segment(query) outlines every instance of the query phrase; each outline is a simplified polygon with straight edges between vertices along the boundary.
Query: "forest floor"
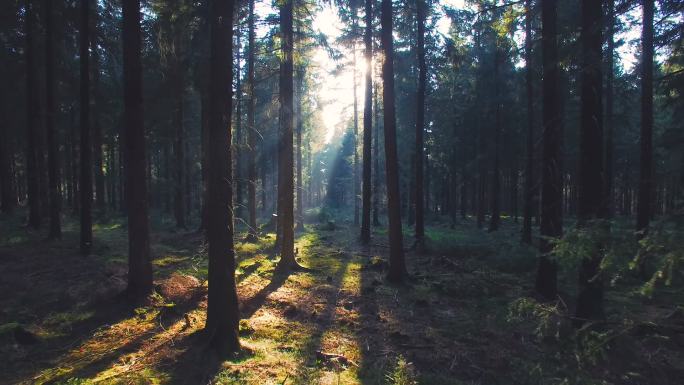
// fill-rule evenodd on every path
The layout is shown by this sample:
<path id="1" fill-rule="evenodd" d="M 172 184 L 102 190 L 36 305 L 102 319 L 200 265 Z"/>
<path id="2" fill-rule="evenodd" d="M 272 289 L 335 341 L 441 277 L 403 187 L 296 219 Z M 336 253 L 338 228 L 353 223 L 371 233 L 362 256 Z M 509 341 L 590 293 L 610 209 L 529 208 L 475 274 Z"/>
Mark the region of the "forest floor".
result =
<path id="1" fill-rule="evenodd" d="M 84 258 L 77 253 L 78 236 L 76 222 L 66 222 L 63 241 L 47 242 L 42 233 L 30 233 L 16 218 L 0 222 L 0 384 L 44 384 L 437 384 L 675 384 L 684 377 L 684 318 L 681 293 L 645 300 L 628 290 L 610 290 L 607 296 L 609 320 L 623 326 L 626 315 L 652 323 L 656 329 L 604 328 L 589 335 L 597 337 L 581 349 L 569 335 L 575 333 L 564 316 L 573 304 L 560 300 L 557 307 L 535 305 L 531 300 L 535 253 L 518 242 L 518 226 L 507 221 L 497 235 L 478 230 L 472 221 L 428 228 L 428 253 L 406 252 L 410 279 L 405 285 L 389 285 L 385 279 L 387 245 L 386 234 L 376 229 L 371 247 L 363 247 L 357 240 L 357 229 L 349 224 L 309 225 L 297 237 L 298 261 L 311 270 L 274 278 L 273 234 L 265 234 L 257 244 L 237 242 L 237 276 L 241 315 L 240 331 L 243 353 L 220 360 L 207 351 L 201 332 L 205 320 L 207 261 L 201 234 L 174 230 L 169 225 L 153 231 L 152 248 L 156 291 L 145 306 L 133 308 L 117 295 L 125 288 L 127 243 L 125 227 L 118 220 L 96 225 L 93 255 Z M 569 273 L 566 284 L 571 287 L 573 279 Z"/>

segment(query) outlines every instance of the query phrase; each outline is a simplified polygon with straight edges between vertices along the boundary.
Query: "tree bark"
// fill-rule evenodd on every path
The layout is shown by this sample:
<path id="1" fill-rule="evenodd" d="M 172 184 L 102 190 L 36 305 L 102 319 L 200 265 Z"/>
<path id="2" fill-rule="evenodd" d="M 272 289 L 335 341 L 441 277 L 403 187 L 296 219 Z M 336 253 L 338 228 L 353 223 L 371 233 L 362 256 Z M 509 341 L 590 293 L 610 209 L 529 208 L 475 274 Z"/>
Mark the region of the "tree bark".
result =
<path id="1" fill-rule="evenodd" d="M 230 129 L 232 106 L 232 46 L 234 1 L 212 0 L 211 19 L 209 141 L 208 155 L 210 164 L 208 179 L 208 222 L 207 233 L 209 253 L 209 282 L 205 331 L 213 348 L 223 354 L 239 350 L 238 327 L 239 320 L 238 303 L 235 280 L 235 257 L 233 239 L 232 193 L 233 188 L 230 144 L 232 139 Z"/>
<path id="2" fill-rule="evenodd" d="M 58 143 L 56 138 L 55 117 L 55 90 L 54 43 L 55 37 L 53 0 L 45 0 L 45 27 L 46 39 L 45 46 L 46 114 L 46 128 L 48 152 L 48 170 L 50 225 L 48 239 L 57 239 L 61 238 L 61 200 L 60 185 Z"/>
<path id="3" fill-rule="evenodd" d="M 364 43 L 365 49 L 364 54 L 366 66 L 365 81 L 365 93 L 363 122 L 364 126 L 363 142 L 362 197 L 361 238 L 362 243 L 366 244 L 370 243 L 371 235 L 370 227 L 371 223 L 371 204 L 372 188 L 371 184 L 372 146 L 372 122 L 373 114 L 372 105 L 373 99 L 372 86 L 372 37 L 373 25 L 372 0 L 365 0 L 365 26 Z"/>
<path id="4" fill-rule="evenodd" d="M 278 145 L 280 157 L 278 167 L 279 180 L 278 189 L 278 223 L 280 238 L 280 247 L 281 259 L 278 264 L 277 269 L 288 269 L 296 265 L 294 250 L 294 200 L 293 149 L 293 0 L 284 0 L 280 7 L 281 43 L 282 57 L 280 65 L 280 128 Z"/>
<path id="5" fill-rule="evenodd" d="M 31 228 L 38 229 L 41 225 L 42 219 L 40 193 L 40 182 L 38 164 L 38 157 L 37 150 L 39 138 L 38 130 L 39 120 L 39 106 L 36 73 L 34 31 L 35 16 L 34 15 L 34 0 L 26 0 L 25 21 L 25 35 L 26 45 L 25 56 L 27 95 L 27 131 L 26 164 L 27 194 L 29 211 L 28 224 Z"/>
<path id="6" fill-rule="evenodd" d="M 417 107 L 416 111 L 415 144 L 415 227 L 416 247 L 421 250 L 424 242 L 424 208 L 425 203 L 424 190 L 424 130 L 425 108 L 426 76 L 427 69 L 425 58 L 425 23 L 426 13 L 424 0 L 416 0 L 417 14 L 417 45 L 416 50 L 418 65 L 418 84 L 416 101 Z"/>
<path id="7" fill-rule="evenodd" d="M 147 295 L 152 289 L 153 278 L 150 257 L 148 207 L 148 199 L 146 175 L 146 151 L 143 112 L 142 66 L 141 59 L 141 23 L 140 0 L 123 0 L 122 6 L 123 20 L 123 59 L 124 81 L 124 141 L 125 203 L 128 216 L 129 264 L 127 294 L 133 298 L 141 298 Z"/>
<path id="8" fill-rule="evenodd" d="M 249 0 L 248 33 L 248 39 L 249 49 L 247 61 L 248 72 L 247 77 L 248 100 L 247 111 L 248 169 L 248 204 L 249 218 L 248 241 L 255 242 L 258 237 L 257 231 L 256 210 L 256 185 L 257 181 L 256 160 L 256 154 L 255 109 L 256 104 L 255 87 L 255 58 L 256 54 L 255 37 L 255 17 L 254 12 L 255 0 Z"/>
<path id="9" fill-rule="evenodd" d="M 99 89 L 100 89 L 100 59 L 97 41 L 98 37 L 98 7 L 96 2 L 95 7 L 92 11 L 92 35 L 90 43 L 92 58 L 92 90 L 93 94 L 92 121 L 93 166 L 95 185 L 95 204 L 98 210 L 102 212 L 106 209 L 105 198 L 105 178 L 103 170 L 103 143 L 102 128 L 100 124 L 100 105 L 101 101 Z"/>
<path id="10" fill-rule="evenodd" d="M 555 299 L 557 294 L 557 270 L 556 263 L 549 255 L 554 245 L 548 238 L 559 238 L 562 234 L 562 167 L 561 146 L 562 142 L 560 100 L 559 88 L 560 74 L 558 55 L 556 20 L 556 0 L 541 0 L 542 14 L 542 62 L 543 80 L 542 84 L 543 94 L 543 136 L 541 214 L 540 233 L 542 237 L 540 241 L 540 253 L 536 279 L 536 290 L 544 297 L 549 300 Z"/>
<path id="11" fill-rule="evenodd" d="M 81 0 L 80 41 L 80 152 L 80 250 L 82 255 L 89 255 L 92 245 L 92 199 L 93 195 L 92 186 L 92 156 L 90 124 L 90 84 L 89 77 L 90 73 L 89 60 L 90 24 L 89 26 L 90 8 L 90 0 Z"/>
<path id="12" fill-rule="evenodd" d="M 184 174 L 185 163 L 184 124 L 184 107 L 183 103 L 185 86 L 184 83 L 183 53 L 182 48 L 183 26 L 184 21 L 181 19 L 175 22 L 174 31 L 173 42 L 175 50 L 173 55 L 173 78 L 172 82 L 176 105 L 174 118 L 175 134 L 174 153 L 175 151 L 175 175 L 174 190 L 175 194 L 174 203 L 174 213 L 177 228 L 186 229 L 185 195 L 188 193 L 185 189 L 185 178 L 188 176 Z"/>
<path id="13" fill-rule="evenodd" d="M 647 232 L 652 214 L 653 176 L 653 151 L 652 147 L 653 125 L 653 77 L 654 31 L 653 22 L 654 0 L 642 0 L 643 14 L 641 70 L 641 127 L 640 150 L 640 164 L 639 185 L 637 207 L 637 222 L 636 229 L 642 237 Z"/>
<path id="14" fill-rule="evenodd" d="M 526 145 L 527 155 L 525 173 L 525 193 L 524 214 L 522 234 L 522 241 L 527 244 L 532 244 L 532 219 L 534 212 L 536 194 L 535 194 L 537 182 L 535 172 L 534 155 L 535 157 L 535 137 L 534 100 L 532 54 L 532 7 L 531 0 L 525 0 L 525 53 L 526 71 L 525 75 L 526 87 L 526 92 L 527 136 Z"/>
<path id="15" fill-rule="evenodd" d="M 372 194 L 373 204 L 372 217 L 373 215 L 373 226 L 380 226 L 379 214 L 380 198 L 380 181 L 381 183 L 380 174 L 379 145 L 380 141 L 379 115 L 378 87 L 376 82 L 374 96 L 374 114 L 375 124 L 374 126 L 376 139 L 373 143 L 373 180 Z"/>
<path id="16" fill-rule="evenodd" d="M 606 68 L 607 72 L 605 88 L 606 93 L 605 98 L 606 106 L 604 124 L 606 140 L 605 147 L 605 185 L 606 213 L 608 217 L 612 217 L 614 209 L 614 187 L 613 183 L 614 165 L 614 125 L 613 121 L 614 107 L 614 62 L 615 40 L 615 0 L 607 0 L 607 24 L 608 22 L 607 35 Z"/>
<path id="17" fill-rule="evenodd" d="M 490 202 L 491 208 L 491 213 L 488 232 L 498 231 L 500 223 L 500 196 L 501 184 L 500 159 L 501 115 L 501 103 L 499 95 L 499 76 L 501 57 L 500 49 L 497 41 L 495 46 L 494 63 L 494 82 L 495 82 L 493 99 L 495 104 L 494 109 L 495 118 L 494 129 L 493 158 L 493 166 Z"/>
<path id="18" fill-rule="evenodd" d="M 583 64 L 581 74 L 581 119 L 578 212 L 579 226 L 588 226 L 591 222 L 604 217 L 606 204 L 604 197 L 605 190 L 603 176 L 603 158 L 602 86 L 602 8 L 601 3 L 593 0 L 582 0 L 582 26 L 581 35 Z M 582 261 L 579 274 L 576 316 L 580 324 L 584 320 L 604 319 L 603 302 L 603 282 L 600 265 L 603 258 L 598 250 L 594 255 L 585 256 Z"/>
<path id="19" fill-rule="evenodd" d="M 390 266 L 388 276 L 389 282 L 402 282 L 407 274 L 404 257 L 400 202 L 396 129 L 396 118 L 394 89 L 393 42 L 392 28 L 393 20 L 391 0 L 381 0 L 381 38 L 384 55 L 383 70 L 383 93 L 385 157 L 386 179 L 388 207 L 389 237 L 390 254 L 389 258 Z"/>

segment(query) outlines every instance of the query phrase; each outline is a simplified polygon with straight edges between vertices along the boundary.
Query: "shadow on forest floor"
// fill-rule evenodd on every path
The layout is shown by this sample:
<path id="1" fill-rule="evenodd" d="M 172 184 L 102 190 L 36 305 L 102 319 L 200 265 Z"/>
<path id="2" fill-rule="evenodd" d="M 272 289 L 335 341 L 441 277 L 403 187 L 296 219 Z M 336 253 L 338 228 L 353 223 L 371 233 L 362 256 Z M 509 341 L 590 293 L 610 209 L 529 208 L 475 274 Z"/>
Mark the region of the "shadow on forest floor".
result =
<path id="1" fill-rule="evenodd" d="M 96 226 L 95 255 L 85 258 L 76 255 L 77 231 L 67 223 L 64 241 L 47 243 L 34 234 L 23 233 L 0 240 L 0 354 L 0 383 L 42 384 L 49 383 L 295 384 L 410 384 L 516 384 L 543 383 L 561 378 L 579 378 L 578 382 L 606 377 L 616 383 L 638 384 L 638 377 L 625 381 L 624 372 L 646 373 L 656 367 L 658 383 L 674 384 L 683 370 L 630 362 L 624 354 L 600 364 L 586 365 L 580 373 L 573 362 L 574 350 L 561 339 L 537 338 L 533 322 L 511 322 L 511 303 L 530 294 L 535 253 L 517 243 L 517 227 L 509 223 L 496 235 L 486 234 L 467 221 L 451 229 L 439 226 L 428 228 L 428 253 L 406 253 L 411 278 L 404 285 L 390 285 L 385 281 L 387 248 L 383 231 L 376 230 L 372 247 L 358 244 L 356 228 L 341 223 L 334 230 L 309 226 L 297 236 L 298 261 L 312 269 L 287 275 L 274 275 L 273 234 L 264 235 L 257 243 L 237 243 L 238 266 L 236 271 L 241 313 L 240 332 L 244 353 L 222 360 L 207 351 L 202 335 L 206 306 L 206 260 L 201 236 L 191 233 L 156 232 L 153 241 L 156 292 L 144 306 L 133 308 L 115 297 L 125 286 L 125 230 L 118 224 Z M 612 294 L 618 305 L 629 309 L 644 305 Z M 34 340 L 18 342 L 17 329 Z M 680 355 L 667 351 L 673 363 Z"/>

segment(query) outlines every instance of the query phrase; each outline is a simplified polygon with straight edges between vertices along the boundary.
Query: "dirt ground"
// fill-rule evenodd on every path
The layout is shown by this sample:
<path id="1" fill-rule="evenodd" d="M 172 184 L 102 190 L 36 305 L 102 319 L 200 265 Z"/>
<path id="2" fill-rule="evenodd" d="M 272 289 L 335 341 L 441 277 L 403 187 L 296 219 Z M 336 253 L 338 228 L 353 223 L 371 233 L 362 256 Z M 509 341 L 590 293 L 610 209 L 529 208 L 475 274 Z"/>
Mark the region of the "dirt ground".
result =
<path id="1" fill-rule="evenodd" d="M 684 337 L 676 333 L 664 344 L 651 334 L 610 340 L 610 348 L 622 351 L 590 363 L 577 361 L 575 349 L 565 339 L 562 318 L 549 317 L 554 333 L 541 333 L 537 321 L 514 316 L 515 302 L 530 296 L 535 254 L 517 244 L 516 227 L 508 225 L 496 238 L 475 229 L 472 223 L 428 229 L 428 253 L 406 252 L 411 277 L 405 285 L 390 285 L 385 281 L 387 236 L 378 230 L 370 247 L 359 245 L 354 227 L 342 224 L 333 229 L 312 225 L 297 236 L 297 260 L 311 270 L 284 276 L 273 276 L 276 259 L 272 252 L 273 234 L 265 234 L 257 244 L 237 243 L 242 352 L 234 357 L 216 358 L 206 347 L 202 333 L 206 307 L 206 258 L 202 236 L 193 232 L 156 231 L 153 240 L 155 292 L 144 306 L 133 307 L 120 297 L 126 278 L 126 232 L 120 224 L 96 225 L 94 255 L 85 258 L 77 254 L 77 229 L 67 227 L 63 241 L 49 242 L 24 230 L 6 230 L 0 239 L 0 384 L 414 384 L 566 384 L 579 383 L 674 384 L 684 376 L 681 354 Z M 684 325 L 670 309 L 653 302 L 647 304 L 658 317 L 672 319 L 671 325 Z M 623 308 L 628 306 L 623 297 L 613 301 Z"/>

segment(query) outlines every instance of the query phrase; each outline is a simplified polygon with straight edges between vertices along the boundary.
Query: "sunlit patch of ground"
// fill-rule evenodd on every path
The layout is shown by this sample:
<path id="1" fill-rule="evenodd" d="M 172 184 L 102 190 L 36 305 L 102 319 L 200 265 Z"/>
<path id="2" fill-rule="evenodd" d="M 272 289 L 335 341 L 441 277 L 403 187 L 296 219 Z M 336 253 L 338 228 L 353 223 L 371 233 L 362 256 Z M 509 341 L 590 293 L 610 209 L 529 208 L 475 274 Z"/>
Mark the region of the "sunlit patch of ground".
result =
<path id="1" fill-rule="evenodd" d="M 238 356 L 217 358 L 207 350 L 202 333 L 206 307 L 206 258 L 203 238 L 195 233 L 156 233 L 153 245 L 156 292 L 145 306 L 132 309 L 114 299 L 125 283 L 125 230 L 119 225 L 100 225 L 95 228 L 97 254 L 87 259 L 73 255 L 78 237 L 68 231 L 62 243 L 36 243 L 37 235 L 19 231 L 9 234 L 0 246 L 4 276 L 14 280 L 0 283 L 0 290 L 13 285 L 21 289 L 13 296 L 0 294 L 0 353 L 7 358 L 0 362 L 0 383 L 137 384 L 408 384 L 415 380 L 422 384 L 538 384 L 572 374 L 559 342 L 537 339 L 530 325 L 508 323 L 510 302 L 529 293 L 534 254 L 518 245 L 514 226 L 502 228 L 511 235 L 498 238 L 477 230 L 469 223 L 454 228 L 428 227 L 428 246 L 432 252 L 420 255 L 406 251 L 411 279 L 406 285 L 396 286 L 386 283 L 386 236 L 377 232 L 370 248 L 358 244 L 356 228 L 338 225 L 332 230 L 310 226 L 297 237 L 297 261 L 310 270 L 294 273 L 283 279 L 272 276 L 278 259 L 273 250 L 274 234 L 261 237 L 257 243 L 236 242 L 238 291 L 241 302 L 240 338 L 244 349 Z M 626 310 L 634 307 L 636 302 L 613 292 L 609 299 Z M 36 340 L 29 343 L 15 342 L 17 327 Z M 664 317 L 662 308 L 649 303 L 645 311 Z M 589 378 L 594 374 L 589 370 L 581 378 Z M 71 223 L 65 228 L 76 231 Z"/>

